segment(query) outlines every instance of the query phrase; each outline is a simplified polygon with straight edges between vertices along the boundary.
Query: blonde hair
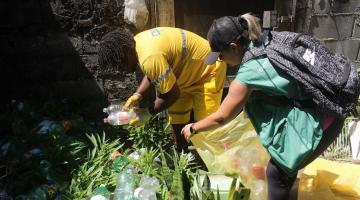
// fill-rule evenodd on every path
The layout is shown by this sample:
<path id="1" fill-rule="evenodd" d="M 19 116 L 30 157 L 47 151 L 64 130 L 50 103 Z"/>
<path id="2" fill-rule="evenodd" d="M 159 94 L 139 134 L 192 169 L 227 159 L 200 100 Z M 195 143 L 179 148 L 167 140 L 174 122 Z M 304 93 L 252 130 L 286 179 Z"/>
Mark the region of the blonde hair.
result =
<path id="1" fill-rule="evenodd" d="M 249 13 L 247 13 L 242 15 L 241 14 L 240 18 L 245 20 L 247 23 L 248 28 L 249 38 L 252 42 L 257 43 L 261 40 L 260 39 L 262 31 L 260 23 L 260 19 L 259 18 L 254 16 Z"/>

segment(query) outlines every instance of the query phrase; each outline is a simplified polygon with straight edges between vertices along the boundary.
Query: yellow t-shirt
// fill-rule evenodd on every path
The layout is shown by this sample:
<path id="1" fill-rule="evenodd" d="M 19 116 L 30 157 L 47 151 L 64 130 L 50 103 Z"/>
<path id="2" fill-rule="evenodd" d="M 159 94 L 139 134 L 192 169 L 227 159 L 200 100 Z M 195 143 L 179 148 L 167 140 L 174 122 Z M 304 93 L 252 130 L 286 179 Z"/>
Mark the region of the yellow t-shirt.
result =
<path id="1" fill-rule="evenodd" d="M 176 81 L 181 91 L 181 89 L 199 84 L 204 84 L 209 78 L 217 70 L 216 67 L 208 67 L 204 62 L 205 57 L 210 51 L 210 47 L 207 40 L 191 32 L 177 28 L 167 27 L 158 27 L 137 34 L 134 38 L 136 42 L 136 49 L 138 56 L 139 64 L 143 72 L 152 82 L 160 93 L 166 93 L 170 91 Z M 221 65 L 216 65 L 226 68 L 225 63 Z"/>

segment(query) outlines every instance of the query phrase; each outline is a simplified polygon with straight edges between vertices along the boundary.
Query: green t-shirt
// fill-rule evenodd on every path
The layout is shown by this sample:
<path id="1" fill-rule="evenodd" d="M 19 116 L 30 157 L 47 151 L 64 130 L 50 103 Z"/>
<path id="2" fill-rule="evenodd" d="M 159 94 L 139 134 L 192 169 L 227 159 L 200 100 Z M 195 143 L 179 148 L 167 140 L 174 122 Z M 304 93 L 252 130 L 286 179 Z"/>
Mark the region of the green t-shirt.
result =
<path id="1" fill-rule="evenodd" d="M 289 166 L 284 167 L 285 171 L 290 171 L 297 169 L 303 160 L 296 158 L 291 158 L 296 154 L 307 149 L 314 150 L 320 141 L 323 131 L 321 125 L 321 120 L 322 115 L 312 108 L 299 108 L 291 106 L 280 106 L 270 102 L 258 95 L 255 90 L 250 96 L 245 106 L 245 109 L 255 129 L 259 135 L 262 143 L 269 152 L 272 157 L 280 156 L 274 161 L 284 160 Z M 265 55 L 264 56 L 259 58 L 251 60 L 241 65 L 239 69 L 235 80 L 246 85 L 250 88 L 272 95 L 278 95 L 285 96 L 291 99 L 305 100 L 306 97 L 295 80 L 291 77 L 273 66 Z M 271 153 L 275 151 L 274 155 Z"/>

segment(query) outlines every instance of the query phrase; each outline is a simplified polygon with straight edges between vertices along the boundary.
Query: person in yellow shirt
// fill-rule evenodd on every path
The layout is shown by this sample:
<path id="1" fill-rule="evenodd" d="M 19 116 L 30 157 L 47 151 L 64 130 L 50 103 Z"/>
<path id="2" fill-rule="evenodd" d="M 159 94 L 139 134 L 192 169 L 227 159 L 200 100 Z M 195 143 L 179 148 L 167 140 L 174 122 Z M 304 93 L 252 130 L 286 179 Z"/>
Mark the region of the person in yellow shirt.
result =
<path id="1" fill-rule="evenodd" d="M 109 67 L 133 73 L 138 65 L 145 76 L 134 94 L 125 102 L 125 107 L 130 107 L 138 105 L 142 99 L 142 95 L 149 89 L 151 83 L 154 85 L 157 91 L 157 97 L 153 104 L 148 108 L 148 112 L 152 115 L 164 110 L 167 110 L 177 148 L 183 149 L 187 146 L 187 142 L 181 135 L 181 130 L 190 120 L 191 111 L 193 111 L 195 121 L 201 120 L 217 110 L 220 104 L 222 95 L 222 89 L 226 74 L 226 64 L 220 60 L 211 65 L 205 65 L 204 60 L 211 50 L 208 41 L 192 32 L 177 28 L 167 27 L 159 27 L 144 31 L 134 36 L 129 31 L 122 29 L 118 29 L 108 33 L 101 39 L 99 51 L 99 65 L 104 68 Z"/>

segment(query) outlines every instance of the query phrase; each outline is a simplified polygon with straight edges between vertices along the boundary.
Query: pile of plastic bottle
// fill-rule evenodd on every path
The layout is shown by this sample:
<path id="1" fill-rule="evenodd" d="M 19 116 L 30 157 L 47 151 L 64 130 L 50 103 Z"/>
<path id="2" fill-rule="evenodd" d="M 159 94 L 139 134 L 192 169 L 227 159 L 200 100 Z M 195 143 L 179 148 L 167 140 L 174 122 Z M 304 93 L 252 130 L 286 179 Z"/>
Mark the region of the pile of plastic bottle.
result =
<path id="1" fill-rule="evenodd" d="M 112 199 L 113 200 L 156 200 L 156 192 L 159 191 L 160 186 L 158 181 L 155 177 L 145 176 L 142 177 L 139 186 L 135 190 L 135 179 L 134 168 L 129 164 L 125 169 L 120 172 L 117 177 L 116 186 Z M 105 185 L 101 185 L 101 186 L 95 189 L 92 196 L 91 200 L 110 200 L 110 193 L 107 189 Z"/>
<path id="2" fill-rule="evenodd" d="M 146 150 L 142 148 L 129 154 L 130 155 L 126 156 L 120 154 L 114 158 L 113 162 L 113 166 L 116 172 L 119 172 L 116 176 L 116 186 L 114 191 L 112 197 L 111 196 L 105 185 L 101 185 L 93 191 L 92 195 L 91 200 L 145 200 L 156 200 L 156 192 L 160 191 L 160 186 L 159 182 L 156 177 L 152 177 L 145 175 L 141 175 L 140 183 L 137 185 L 135 185 L 135 181 L 139 175 L 138 173 L 138 169 L 129 162 L 129 158 L 136 160 L 140 160 L 140 154 Z"/>

